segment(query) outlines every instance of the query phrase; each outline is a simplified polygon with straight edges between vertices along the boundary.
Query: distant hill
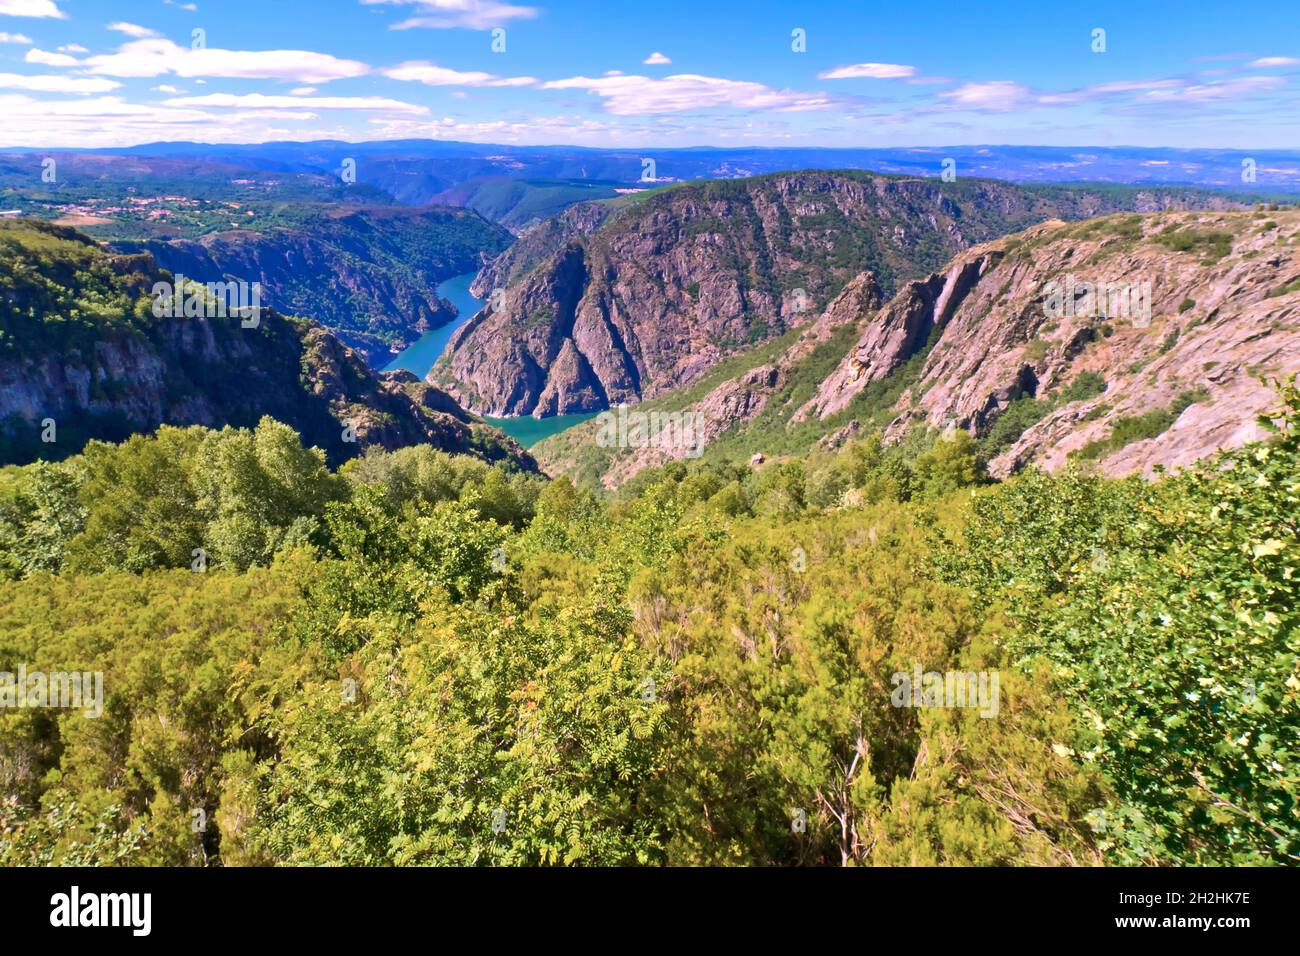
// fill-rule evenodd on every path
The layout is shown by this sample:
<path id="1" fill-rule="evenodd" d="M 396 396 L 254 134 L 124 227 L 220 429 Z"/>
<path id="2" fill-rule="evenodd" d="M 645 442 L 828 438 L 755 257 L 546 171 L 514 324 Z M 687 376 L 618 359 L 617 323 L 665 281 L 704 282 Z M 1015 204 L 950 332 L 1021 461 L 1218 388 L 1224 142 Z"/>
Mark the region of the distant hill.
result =
<path id="1" fill-rule="evenodd" d="M 433 196 L 432 200 L 440 204 L 471 208 L 490 220 L 517 230 L 546 220 L 577 203 L 616 197 L 621 183 L 578 180 L 526 180 L 503 177 L 492 177 L 459 184 Z"/>
<path id="2" fill-rule="evenodd" d="M 91 438 L 115 440 L 165 424 L 249 427 L 268 415 L 297 429 L 306 444 L 322 447 L 334 463 L 352 457 L 371 444 L 391 448 L 417 444 L 535 467 L 517 444 L 464 410 L 451 397 L 405 373 L 377 374 L 320 325 L 263 308 L 255 326 L 246 328 L 239 317 L 200 318 L 156 317 L 152 308 L 154 283 L 172 281 L 148 254 L 113 254 L 73 229 L 34 222 L 0 220 L 0 464 L 72 456 Z"/>
<path id="3" fill-rule="evenodd" d="M 491 256 L 505 249 L 511 240 L 509 232 L 467 209 L 297 205 L 275 210 L 280 224 L 255 230 L 242 228 L 208 233 L 196 239 L 117 240 L 112 245 L 121 252 L 148 252 L 166 269 L 204 282 L 236 277 L 262 283 L 266 302 L 282 312 L 311 316 L 361 352 L 374 367 L 383 367 L 391 358 L 392 350 L 406 347 L 427 330 L 447 323 L 456 316 L 451 305 L 436 295 L 436 284 L 453 276 L 475 271 Z"/>

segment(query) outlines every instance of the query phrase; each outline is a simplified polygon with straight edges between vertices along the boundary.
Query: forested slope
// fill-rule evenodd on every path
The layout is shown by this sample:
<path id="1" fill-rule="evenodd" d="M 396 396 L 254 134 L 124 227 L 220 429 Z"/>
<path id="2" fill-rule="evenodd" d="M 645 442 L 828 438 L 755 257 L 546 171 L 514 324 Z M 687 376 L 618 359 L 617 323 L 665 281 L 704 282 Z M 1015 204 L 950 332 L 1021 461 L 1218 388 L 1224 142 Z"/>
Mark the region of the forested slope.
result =
<path id="1" fill-rule="evenodd" d="M 104 716 L 30 708 L 0 710 L 0 861 L 7 863 L 316 864 L 1289 864 L 1300 856 L 1296 737 L 1299 718 L 1300 392 L 1280 383 L 1270 438 L 1157 481 L 1031 470 L 999 485 L 982 476 L 972 439 L 960 432 L 923 448 L 883 447 L 875 434 L 832 452 L 755 469 L 697 462 L 644 471 L 615 499 L 426 448 L 372 450 L 333 473 L 285 427 L 266 421 L 253 432 L 168 429 L 68 460 L 0 470 L 0 669 L 103 671 Z M 918 671 L 997 675 L 996 697 L 978 709 L 898 697 L 898 677 Z"/>

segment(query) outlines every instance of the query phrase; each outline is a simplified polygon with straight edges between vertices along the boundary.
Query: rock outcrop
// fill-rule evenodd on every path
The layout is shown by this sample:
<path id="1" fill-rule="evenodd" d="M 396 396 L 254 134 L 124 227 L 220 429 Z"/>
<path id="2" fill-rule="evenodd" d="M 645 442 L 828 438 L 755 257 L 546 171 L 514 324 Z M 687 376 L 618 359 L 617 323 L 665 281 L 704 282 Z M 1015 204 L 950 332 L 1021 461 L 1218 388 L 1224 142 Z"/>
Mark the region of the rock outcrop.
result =
<path id="1" fill-rule="evenodd" d="M 436 295 L 436 285 L 444 279 L 476 270 L 482 265 L 481 253 L 494 255 L 509 246 L 510 233 L 468 210 L 373 207 L 342 207 L 319 211 L 304 206 L 292 224 L 259 230 L 232 229 L 193 239 L 158 239 L 114 242 L 119 251 L 150 253 L 162 268 L 202 282 L 238 279 L 263 284 L 262 303 L 286 314 L 310 316 L 359 352 L 376 368 L 387 365 L 394 351 L 414 342 L 424 332 L 455 319 L 454 306 Z"/>
<path id="2" fill-rule="evenodd" d="M 162 424 L 249 427 L 266 414 L 297 429 L 306 444 L 319 446 L 335 464 L 374 444 L 390 448 L 422 443 L 491 460 L 509 460 L 528 470 L 537 465 L 517 444 L 459 406 L 452 397 L 406 373 L 376 374 L 357 354 L 320 326 L 266 309 L 247 327 L 240 317 L 154 317 L 149 296 L 155 282 L 171 280 L 147 255 L 111 255 L 71 229 L 15 222 L 0 227 L 0 421 L 0 464 L 21 463 L 50 452 L 39 441 L 46 420 L 55 423 L 59 455 L 74 454 L 90 438 L 117 440 Z M 81 303 L 99 303 L 90 313 Z"/>
<path id="3" fill-rule="evenodd" d="M 1160 200 L 1151 193 L 1018 186 L 974 179 L 954 183 L 853 172 L 808 171 L 738 180 L 696 183 L 629 200 L 574 207 L 526 238 L 480 275 L 475 287 L 490 305 L 455 337 L 430 378 L 479 414 L 539 416 L 588 411 L 649 399 L 693 382 L 724 358 L 809 321 L 857 274 L 870 270 L 886 294 L 932 271 L 968 247 L 1054 216 L 1068 219 Z M 914 338 L 905 335 L 898 347 L 915 348 Z"/>

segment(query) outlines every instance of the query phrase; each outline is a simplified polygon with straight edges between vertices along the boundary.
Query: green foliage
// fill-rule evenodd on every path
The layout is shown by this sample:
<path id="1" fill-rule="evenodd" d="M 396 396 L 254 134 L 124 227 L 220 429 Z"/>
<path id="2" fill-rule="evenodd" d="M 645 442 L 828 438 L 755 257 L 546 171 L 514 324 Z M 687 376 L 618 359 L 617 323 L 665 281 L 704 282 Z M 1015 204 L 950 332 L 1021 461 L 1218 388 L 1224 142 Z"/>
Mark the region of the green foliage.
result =
<path id="1" fill-rule="evenodd" d="M 1135 480 L 1118 483 L 1072 475 L 1057 480 L 1033 472 L 977 500 L 960 545 L 948 546 L 944 562 L 950 579 L 974 590 L 990 606 L 1002 606 L 1020 625 L 1007 647 L 1025 666 L 1048 665 L 1065 694 L 1078 701 L 1078 725 L 1090 742 L 1080 749 L 1062 743 L 1061 759 L 1099 767 L 1115 789 L 1119 802 L 1105 813 L 1103 848 L 1115 862 L 1218 864 L 1287 863 L 1300 859 L 1300 793 L 1295 774 L 1300 706 L 1300 616 L 1296 612 L 1297 526 L 1300 396 L 1293 383 L 1284 386 L 1279 438 L 1271 444 L 1249 446 L 1152 485 Z"/>
<path id="2" fill-rule="evenodd" d="M 22 358 L 51 350 L 58 352 L 88 351 L 97 337 L 108 331 L 126 333 L 142 327 L 142 317 L 133 309 L 137 300 L 149 290 L 151 277 L 144 257 L 112 257 L 103 255 L 93 242 L 71 229 L 27 221 L 0 221 L 0 359 Z"/>
<path id="3" fill-rule="evenodd" d="M 1121 416 L 1112 423 L 1110 435 L 1103 439 L 1092 440 L 1072 454 L 1076 457 L 1083 460 L 1096 460 L 1135 442 L 1157 437 L 1167 431 L 1184 411 L 1192 405 L 1207 398 L 1209 393 L 1202 389 L 1182 392 L 1167 408 L 1153 410 L 1136 416 Z"/>
<path id="4" fill-rule="evenodd" d="M 1151 237 L 1152 241 L 1178 252 L 1195 252 L 1203 255 L 1202 265 L 1211 265 L 1229 254 L 1232 250 L 1234 236 L 1230 233 L 1221 231 L 1202 231 L 1186 228 L 1172 227 Z"/>
<path id="5" fill-rule="evenodd" d="M 626 634 L 626 612 L 598 601 L 527 619 L 434 601 L 409 643 L 372 642 L 356 657 L 362 688 L 355 703 L 341 698 L 337 682 L 306 687 L 302 703 L 276 722 L 277 735 L 290 743 L 281 760 L 266 770 L 252 840 L 278 862 L 319 864 L 621 864 L 662 862 L 661 837 L 647 802 L 665 732 L 665 705 L 654 697 L 656 684 L 664 680 L 666 664 L 652 661 Z"/>
<path id="6" fill-rule="evenodd" d="M 977 443 L 959 429 L 886 447 L 877 432 L 801 459 L 779 458 L 757 467 L 707 459 L 644 471 L 612 500 L 563 479 L 548 483 L 427 449 L 368 454 L 335 473 L 273 421 L 252 430 L 165 429 L 68 460 L 0 471 L 0 668 L 104 673 L 104 716 L 47 708 L 0 708 L 0 862 L 11 864 L 889 865 L 1276 864 L 1300 857 L 1296 739 L 1300 720 L 1299 533 L 1300 389 L 1282 383 L 1273 438 L 1154 482 L 1032 470 L 992 486 L 979 469 Z M 899 706 L 894 685 L 913 670 L 998 675 L 996 714 L 971 707 Z M 217 542 L 207 573 L 188 571 L 193 536 Z M 1079 400 L 1103 384 L 1082 376 L 1053 400 Z"/>

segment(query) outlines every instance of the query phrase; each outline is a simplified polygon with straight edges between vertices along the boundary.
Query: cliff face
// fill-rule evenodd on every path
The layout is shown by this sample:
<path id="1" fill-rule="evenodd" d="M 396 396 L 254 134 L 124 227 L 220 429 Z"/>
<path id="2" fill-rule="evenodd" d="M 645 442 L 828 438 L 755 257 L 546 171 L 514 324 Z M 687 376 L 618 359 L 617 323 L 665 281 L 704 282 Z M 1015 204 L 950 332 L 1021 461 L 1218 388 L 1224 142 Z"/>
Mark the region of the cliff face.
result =
<path id="1" fill-rule="evenodd" d="M 374 443 L 388 448 L 423 443 L 492 460 L 512 459 L 524 467 L 536 467 L 518 445 L 465 411 L 447 395 L 406 373 L 377 374 L 327 331 L 306 320 L 287 318 L 264 308 L 255 327 L 245 327 L 238 317 L 155 318 L 148 295 L 155 282 L 168 279 L 146 255 L 112 256 L 72 230 L 7 224 L 0 238 L 0 464 L 21 463 L 52 451 L 39 440 L 46 419 L 55 421 L 58 455 L 74 454 L 90 438 L 117 440 L 162 424 L 248 427 L 267 414 L 299 430 L 306 444 L 320 446 L 336 464 Z"/>
<path id="2" fill-rule="evenodd" d="M 1106 474 L 1151 473 L 1155 466 L 1177 467 L 1261 436 L 1255 417 L 1267 410 L 1273 393 L 1259 378 L 1300 371 L 1300 212 L 1188 213 L 1109 218 L 1077 225 L 1049 222 L 1014 238 L 978 247 L 957 258 L 946 271 L 909 286 L 864 323 L 855 345 L 792 420 L 826 419 L 843 410 L 874 381 L 895 372 L 917 352 L 922 330 L 940 330 L 915 382 L 901 398 L 885 437 L 898 440 L 911 427 L 965 428 L 977 436 L 992 435 L 1000 417 L 1017 405 L 1024 430 L 1001 429 L 1003 444 L 991 446 L 990 472 L 1000 478 L 1032 462 L 1052 470 L 1073 458 L 1096 462 Z M 1083 375 L 1091 387 L 1070 389 Z"/>
<path id="3" fill-rule="evenodd" d="M 1157 465 L 1172 469 L 1262 436 L 1255 417 L 1271 408 L 1274 393 L 1259 380 L 1300 372 L 1300 210 L 1270 212 L 1172 213 L 1107 217 L 1083 223 L 1049 222 L 961 253 L 940 271 L 908 283 L 883 305 L 872 276 L 862 275 L 775 357 L 760 348 L 751 367 L 709 385 L 702 395 L 652 405 L 701 417 L 707 454 L 739 449 L 792 452 L 795 439 L 828 449 L 879 426 L 888 441 L 899 441 L 911 430 L 969 429 L 993 475 L 1002 477 L 1030 464 L 1054 470 L 1074 460 L 1112 475 L 1153 473 Z M 621 448 L 608 453 L 595 476 L 612 488 L 647 466 L 684 456 L 683 448 Z M 547 471 L 574 470 L 594 439 L 589 423 L 546 441 L 534 449 Z"/>
<path id="4" fill-rule="evenodd" d="M 1021 187 L 977 180 L 953 183 L 856 173 L 814 171 L 690 185 L 602 206 L 599 214 L 576 207 L 482 272 L 475 288 L 490 304 L 456 336 L 430 378 L 477 412 L 496 415 L 546 415 L 588 411 L 651 398 L 692 382 L 725 357 L 809 321 L 856 275 L 870 270 L 886 293 L 932 270 L 970 246 L 1054 216 L 1075 218 L 1119 208 L 1178 202 L 1174 194 Z"/>
<path id="5" fill-rule="evenodd" d="M 1001 477 L 1031 462 L 1052 470 L 1073 457 L 1094 461 L 1107 474 L 1151 473 L 1155 466 L 1178 467 L 1261 436 L 1255 418 L 1269 408 L 1274 394 L 1260 379 L 1300 371 L 1300 212 L 1179 214 L 1113 219 L 1073 226 L 1051 223 L 1028 232 L 1020 243 L 1002 242 L 967 254 L 961 264 L 983 272 L 941 318 L 944 333 L 926 359 L 918 381 L 901 401 L 886 437 L 898 437 L 917 423 L 936 428 L 951 425 L 985 436 L 1016 401 L 1033 401 L 1041 417 L 992 458 L 990 472 Z M 1072 401 L 1069 386 L 1084 375 L 1104 382 L 1104 392 Z M 834 404 L 851 384 L 829 380 L 815 402 Z M 1102 309 L 1089 309 L 1084 282 L 1114 291 L 1094 297 Z M 1056 290 L 1073 289 L 1074 308 L 1056 308 Z M 1125 309 L 1122 291 L 1132 293 Z"/>
<path id="6" fill-rule="evenodd" d="M 570 207 L 559 214 L 536 225 L 522 233 L 511 246 L 481 269 L 471 286 L 471 292 L 480 299 L 487 299 L 494 289 L 504 289 L 554 253 L 576 239 L 596 231 L 616 207 L 605 202 L 585 202 Z"/>
<path id="7" fill-rule="evenodd" d="M 263 303 L 287 314 L 308 315 L 333 331 L 377 367 L 387 364 L 394 350 L 410 344 L 424 332 L 453 320 L 454 308 L 435 294 L 437 282 L 480 268 L 485 257 L 501 252 L 511 242 L 508 231 L 467 210 L 366 208 L 343 208 L 300 215 L 291 224 L 261 231 L 231 230 L 193 239 L 122 241 L 114 244 L 120 251 L 150 253 L 163 268 L 203 282 L 236 279 L 263 283 Z"/>

